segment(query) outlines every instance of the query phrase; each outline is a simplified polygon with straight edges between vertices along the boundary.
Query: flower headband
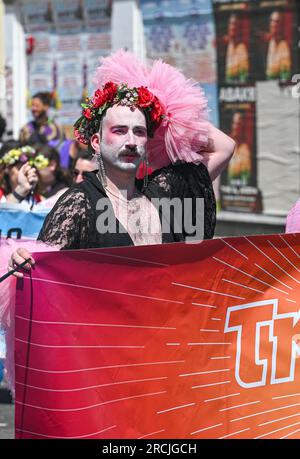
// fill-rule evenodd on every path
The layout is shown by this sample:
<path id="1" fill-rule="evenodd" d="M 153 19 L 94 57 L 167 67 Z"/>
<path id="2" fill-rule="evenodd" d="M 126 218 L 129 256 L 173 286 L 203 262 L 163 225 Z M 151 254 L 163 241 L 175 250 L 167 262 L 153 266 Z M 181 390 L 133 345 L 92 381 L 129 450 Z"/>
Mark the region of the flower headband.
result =
<path id="1" fill-rule="evenodd" d="M 49 165 L 49 159 L 44 156 L 45 155 L 39 154 L 36 155 L 36 151 L 32 147 L 28 146 L 25 146 L 20 148 L 11 150 L 6 153 L 0 160 L 0 165 L 3 164 L 7 166 L 11 166 L 18 162 L 24 163 L 28 162 L 31 166 L 37 169 L 43 169 Z"/>
<path id="2" fill-rule="evenodd" d="M 201 152 L 207 148 L 209 127 L 208 120 L 208 108 L 207 99 L 202 89 L 198 83 L 185 77 L 181 71 L 159 59 L 145 64 L 133 54 L 123 50 L 119 50 L 101 59 L 93 81 L 97 88 L 101 88 L 107 81 L 113 81 L 117 86 L 125 82 L 131 88 L 145 88 L 159 100 L 159 104 L 163 107 L 163 119 L 153 138 L 148 138 L 147 147 L 149 165 L 152 169 L 157 169 L 179 161 L 198 163 L 204 159 Z"/>
<path id="3" fill-rule="evenodd" d="M 74 124 L 74 133 L 77 140 L 84 144 L 89 144 L 90 138 L 93 134 L 99 131 L 101 121 L 107 109 L 115 105 L 127 106 L 133 109 L 134 107 L 142 109 L 146 117 L 147 127 L 149 137 L 153 137 L 154 131 L 159 127 L 164 116 L 162 107 L 157 97 L 153 94 L 145 87 L 130 88 L 125 84 L 116 84 L 112 82 L 107 82 L 102 89 L 96 90 L 92 99 L 87 98 L 86 103 L 81 104 L 83 108 L 82 115 Z"/>

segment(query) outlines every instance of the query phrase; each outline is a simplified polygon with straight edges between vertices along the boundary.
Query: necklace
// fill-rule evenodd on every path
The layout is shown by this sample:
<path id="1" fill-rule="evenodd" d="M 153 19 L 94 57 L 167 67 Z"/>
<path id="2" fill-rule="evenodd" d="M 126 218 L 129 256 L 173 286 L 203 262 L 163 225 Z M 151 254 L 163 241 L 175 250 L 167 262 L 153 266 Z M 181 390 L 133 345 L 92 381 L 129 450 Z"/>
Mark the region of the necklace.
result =
<path id="1" fill-rule="evenodd" d="M 97 177 L 106 192 L 115 198 L 129 206 L 129 205 L 133 204 L 133 200 L 139 197 L 143 197 L 143 194 L 140 192 L 136 190 L 132 196 L 133 197 L 129 200 L 123 197 L 121 193 L 117 194 L 116 194 L 109 189 L 107 185 L 105 186 L 104 187 L 100 175 L 99 177 L 99 173 L 96 173 Z"/>
<path id="2" fill-rule="evenodd" d="M 129 200 L 123 197 L 121 193 L 118 195 L 114 193 L 109 189 L 106 186 L 105 190 L 106 192 L 114 197 L 127 204 L 128 205 L 132 204 L 131 200 L 132 201 L 137 198 L 143 196 L 141 192 L 135 191 L 131 199 Z"/>
<path id="3" fill-rule="evenodd" d="M 134 245 L 141 245 L 162 244 L 162 232 L 159 214 L 155 208 L 143 193 L 138 190 L 132 196 L 131 200 L 127 200 L 119 194 L 116 194 L 103 185 L 103 184 L 101 179 L 97 172 L 97 177 L 107 194 L 111 196 L 110 200 L 116 217 L 128 233 L 133 242 Z M 152 229 L 150 224 L 154 225 Z"/>

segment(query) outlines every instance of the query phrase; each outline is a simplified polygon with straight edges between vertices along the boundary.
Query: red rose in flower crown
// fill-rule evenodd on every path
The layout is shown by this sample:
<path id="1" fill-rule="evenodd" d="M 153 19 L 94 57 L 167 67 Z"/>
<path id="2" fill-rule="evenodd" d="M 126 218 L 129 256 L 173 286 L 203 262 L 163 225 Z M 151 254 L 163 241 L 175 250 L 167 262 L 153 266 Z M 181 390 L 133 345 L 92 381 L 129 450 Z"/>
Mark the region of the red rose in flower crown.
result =
<path id="1" fill-rule="evenodd" d="M 98 108 L 103 105 L 106 101 L 106 96 L 101 89 L 97 89 L 94 94 L 92 101 L 94 108 Z"/>
<path id="2" fill-rule="evenodd" d="M 138 89 L 137 87 L 138 99 L 138 106 L 142 108 L 145 108 L 150 106 L 153 102 L 155 98 L 155 96 L 145 87 L 139 87 Z"/>
<path id="3" fill-rule="evenodd" d="M 83 113 L 84 117 L 88 119 L 88 120 L 92 120 L 93 116 L 92 110 L 89 108 L 85 108 L 87 109 L 83 110 Z"/>
<path id="4" fill-rule="evenodd" d="M 83 144 L 88 145 L 89 142 L 87 138 L 86 140 L 86 137 L 80 133 L 78 129 L 75 129 L 74 132 L 75 137 L 77 140 L 78 141 Z"/>
<path id="5" fill-rule="evenodd" d="M 163 113 L 163 111 L 160 103 L 156 96 L 153 104 L 153 108 L 151 112 L 151 118 L 154 123 L 159 123 L 162 117 Z"/>
<path id="6" fill-rule="evenodd" d="M 107 82 L 103 88 L 103 92 L 105 96 L 106 101 L 108 102 L 112 102 L 115 97 L 117 93 L 117 85 L 112 82 Z"/>

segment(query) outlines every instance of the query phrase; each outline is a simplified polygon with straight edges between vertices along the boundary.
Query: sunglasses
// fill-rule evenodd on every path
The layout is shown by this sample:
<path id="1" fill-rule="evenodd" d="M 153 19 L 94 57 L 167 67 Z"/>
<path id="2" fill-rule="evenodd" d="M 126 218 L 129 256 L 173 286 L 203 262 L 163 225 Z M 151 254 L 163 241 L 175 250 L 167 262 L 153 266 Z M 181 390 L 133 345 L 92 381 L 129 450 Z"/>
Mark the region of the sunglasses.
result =
<path id="1" fill-rule="evenodd" d="M 82 172 L 81 172 L 76 169 L 75 168 L 72 172 L 72 176 L 75 178 L 76 178 L 80 175 L 82 175 Z"/>

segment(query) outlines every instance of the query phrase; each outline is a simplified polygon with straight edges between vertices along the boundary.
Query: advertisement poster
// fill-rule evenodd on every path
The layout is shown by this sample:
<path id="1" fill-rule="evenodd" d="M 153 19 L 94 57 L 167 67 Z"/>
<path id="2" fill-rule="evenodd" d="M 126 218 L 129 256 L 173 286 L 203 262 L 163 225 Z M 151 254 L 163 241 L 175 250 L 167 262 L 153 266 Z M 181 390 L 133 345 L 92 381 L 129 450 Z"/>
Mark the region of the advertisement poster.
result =
<path id="1" fill-rule="evenodd" d="M 236 150 L 227 168 L 223 173 L 221 177 L 221 205 L 222 209 L 230 211 L 251 212 L 257 213 L 262 211 L 262 204 L 261 195 L 257 187 L 257 162 L 256 153 L 257 149 L 256 140 L 256 87 L 250 87 L 236 88 L 228 87 L 222 87 L 219 93 L 220 129 L 236 141 Z"/>
<path id="2" fill-rule="evenodd" d="M 36 32 L 33 34 L 34 38 L 34 47 L 31 54 L 27 56 L 28 78 L 28 119 L 31 118 L 30 106 L 31 102 L 31 97 L 35 94 L 41 92 L 48 92 L 53 93 L 54 91 L 56 79 L 55 62 L 55 57 L 57 45 L 56 35 L 49 32 Z M 54 113 L 54 107 L 51 107 L 51 117 Z"/>
<path id="3" fill-rule="evenodd" d="M 20 4 L 21 10 L 21 17 L 27 33 L 46 32 L 54 30 L 54 20 L 55 20 L 53 12 L 53 0 L 32 0 L 28 1 L 24 0 L 21 0 Z"/>
<path id="4" fill-rule="evenodd" d="M 110 26 L 111 8 L 112 0 L 84 0 L 85 22 L 86 32 L 101 32 L 103 29 L 111 27 Z"/>
<path id="5" fill-rule="evenodd" d="M 82 31 L 84 18 L 84 0 L 52 0 L 53 10 L 55 18 L 55 22 L 56 32 L 60 34 L 79 33 Z"/>
<path id="6" fill-rule="evenodd" d="M 285 216 L 299 195 L 299 163 L 294 152 L 299 151 L 299 100 L 292 95 L 292 76 L 300 73 L 299 32 L 299 14 L 297 2 L 293 0 L 221 1 L 215 0 L 214 6 L 218 63 L 219 104 L 220 126 L 237 141 L 237 150 L 221 179 L 221 209 L 231 211 L 257 213 L 262 212 L 270 215 Z M 228 126 L 230 116 L 234 127 L 240 125 L 240 133 Z M 251 101 L 245 96 L 249 91 L 254 93 Z"/>
<path id="7" fill-rule="evenodd" d="M 191 78 L 200 83 L 200 86 L 209 85 L 209 94 L 211 114 L 211 120 L 217 120 L 217 115 L 215 112 L 216 103 L 215 92 L 212 87 L 216 84 L 216 74 L 215 27 L 211 1 L 203 1 L 187 0 L 178 2 L 154 0 L 156 1 L 142 0 L 141 5 L 143 16 L 147 50 L 147 56 L 151 59 L 161 58 L 166 62 L 182 70 L 187 77 Z"/>
<path id="8" fill-rule="evenodd" d="M 252 52 L 255 56 L 255 67 L 253 70 L 253 78 L 256 80 L 278 80 L 282 83 L 289 83 L 293 74 L 299 73 L 299 63 L 300 61 L 298 43 L 298 22 L 297 7 L 300 7 L 295 0 L 265 1 L 260 0 L 254 5 L 253 20 L 253 33 L 254 39 Z"/>
<path id="9" fill-rule="evenodd" d="M 251 34 L 250 29 L 250 2 L 241 2 L 237 4 L 230 2 L 226 2 L 226 4 L 216 4 L 215 9 L 216 38 L 218 61 L 218 79 L 219 85 L 249 84 L 250 78 L 250 38 Z"/>
<path id="10" fill-rule="evenodd" d="M 179 0 L 175 2 L 172 0 L 142 0 L 140 1 L 143 11 L 143 15 L 145 20 L 152 19 L 156 17 L 177 17 L 196 14 L 212 14 L 212 4 L 211 0 Z"/>
<path id="11" fill-rule="evenodd" d="M 110 28 L 107 26 L 102 28 L 102 32 L 96 33 L 92 33 L 86 34 L 84 38 L 85 42 L 84 47 L 85 51 L 84 53 L 83 76 L 84 96 L 90 95 L 94 92 L 95 88 L 94 79 L 96 68 L 99 66 L 101 57 L 106 56 L 111 52 L 111 33 Z"/>
<path id="12" fill-rule="evenodd" d="M 82 34 L 74 34 L 65 35 L 57 35 L 57 44 L 55 66 L 55 90 L 57 114 L 59 122 L 64 125 L 72 125 L 74 121 L 80 114 L 80 103 L 82 102 L 83 86 L 83 71 L 82 71 L 84 51 L 84 46 Z"/>
<path id="13" fill-rule="evenodd" d="M 257 182 L 262 194 L 264 212 L 271 215 L 286 216 L 300 195 L 300 163 L 299 159 L 300 139 L 300 109 L 299 98 L 294 98 L 291 93 L 292 87 L 287 85 L 279 85 L 276 80 L 257 82 L 257 104 L 256 108 L 257 128 Z"/>
<path id="14" fill-rule="evenodd" d="M 30 108 L 30 99 L 36 92 L 51 92 L 53 100 L 49 115 L 70 132 L 75 120 L 79 117 L 81 110 L 80 104 L 85 97 L 94 90 L 93 77 L 101 56 L 109 54 L 111 47 L 111 0 L 69 0 L 62 2 L 58 0 L 36 2 L 32 0 L 21 4 L 21 9 L 24 26 L 26 31 L 33 40 L 33 48 L 28 56 L 28 104 Z M 28 110 L 28 120 L 32 115 Z"/>
<path id="15" fill-rule="evenodd" d="M 29 0 L 31 1 L 22 0 L 20 4 L 22 21 L 27 33 L 46 32 L 50 31 L 61 34 L 78 33 L 83 31 L 92 32 L 100 32 L 102 28 L 110 25 L 111 9 L 111 0 Z"/>
<path id="16" fill-rule="evenodd" d="M 82 250 L 72 250 L 34 254 L 36 265 L 32 275 L 26 274 L 17 289 L 15 336 L 16 378 L 16 439 L 64 438 L 109 439 L 204 439 L 260 439 L 299 438 L 299 385 L 300 371 L 299 270 L 300 234 L 219 239 L 204 241 L 199 244 L 166 244 L 161 246 Z"/>
<path id="17" fill-rule="evenodd" d="M 158 18 L 154 16 L 144 15 L 144 23 L 147 46 L 147 56 L 150 58 L 161 58 L 168 63 L 182 69 L 185 74 L 190 77 L 201 83 L 214 83 L 216 80 L 216 64 L 214 44 L 214 40 L 215 36 L 214 29 L 213 15 L 207 13 L 190 16 L 187 8 L 182 16 L 173 15 L 172 10 L 165 9 L 163 16 Z M 146 1 L 141 5 L 146 7 Z"/>
<path id="18" fill-rule="evenodd" d="M 220 184 L 220 199 L 221 209 L 226 211 L 249 212 L 262 212 L 261 194 L 257 188 L 256 135 L 256 88 L 251 83 L 251 69 L 252 65 L 251 56 L 251 18 L 250 9 L 252 2 L 247 1 L 241 2 L 221 2 L 215 1 L 214 7 L 216 30 L 216 41 L 218 65 L 218 101 L 220 129 L 234 139 L 236 143 L 236 151 L 230 162 L 228 167 L 222 174 Z"/>
<path id="19" fill-rule="evenodd" d="M 42 59 L 33 59 L 30 64 L 30 70 L 29 91 L 31 95 L 40 92 L 52 92 L 53 88 L 53 78 L 54 64 L 53 60 L 48 58 Z"/>

